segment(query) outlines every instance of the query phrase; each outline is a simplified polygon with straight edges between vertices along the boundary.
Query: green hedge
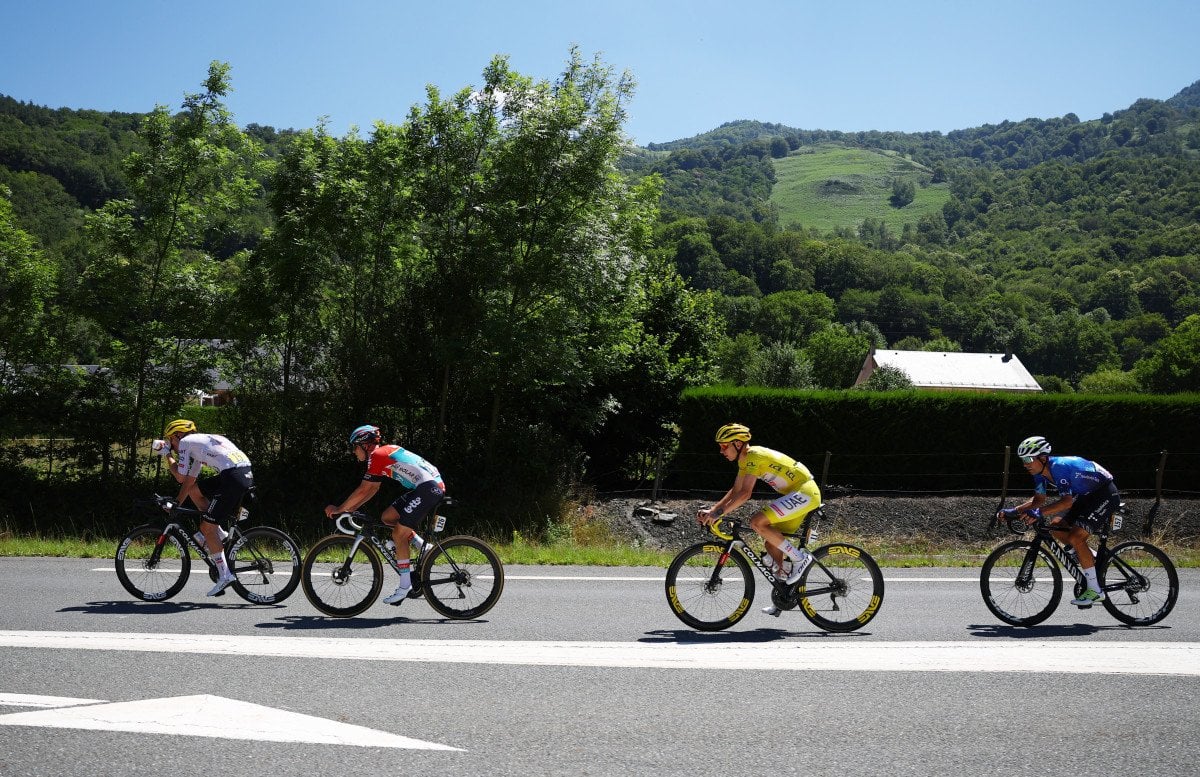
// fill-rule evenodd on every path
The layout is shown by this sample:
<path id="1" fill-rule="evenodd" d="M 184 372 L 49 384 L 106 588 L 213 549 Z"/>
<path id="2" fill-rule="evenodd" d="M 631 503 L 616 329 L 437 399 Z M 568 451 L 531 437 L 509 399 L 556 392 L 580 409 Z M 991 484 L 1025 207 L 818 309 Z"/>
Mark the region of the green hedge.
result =
<path id="1" fill-rule="evenodd" d="M 680 449 L 667 471 L 666 487 L 693 489 L 726 489 L 732 481 L 732 466 L 719 458 L 712 434 L 719 425 L 736 420 L 752 428 L 755 443 L 784 451 L 804 462 L 821 479 L 828 451 L 828 484 L 859 490 L 898 490 L 936 492 L 999 491 L 1007 468 L 1011 490 L 1026 490 L 1030 481 L 1015 456 L 1016 446 L 1027 436 L 1039 434 L 1049 438 L 1056 453 L 1083 456 L 1100 462 L 1112 471 L 1123 490 L 1153 491 L 1162 451 L 1169 451 L 1162 487 L 1169 492 L 1200 492 L 1200 395 L 1123 396 L 946 392 L 826 392 L 711 387 L 689 390 L 682 396 Z M 1005 462 L 1005 445 L 1013 452 Z"/>

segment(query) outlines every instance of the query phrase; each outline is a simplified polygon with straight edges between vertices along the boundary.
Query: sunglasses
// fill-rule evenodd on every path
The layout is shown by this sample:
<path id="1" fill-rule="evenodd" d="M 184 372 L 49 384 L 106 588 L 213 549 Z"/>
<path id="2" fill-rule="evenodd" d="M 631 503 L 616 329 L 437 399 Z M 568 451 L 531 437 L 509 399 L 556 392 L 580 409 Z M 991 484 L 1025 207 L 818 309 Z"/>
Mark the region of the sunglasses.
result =
<path id="1" fill-rule="evenodd" d="M 1022 456 L 1020 460 L 1024 463 L 1030 463 L 1036 460 L 1037 456 Z"/>

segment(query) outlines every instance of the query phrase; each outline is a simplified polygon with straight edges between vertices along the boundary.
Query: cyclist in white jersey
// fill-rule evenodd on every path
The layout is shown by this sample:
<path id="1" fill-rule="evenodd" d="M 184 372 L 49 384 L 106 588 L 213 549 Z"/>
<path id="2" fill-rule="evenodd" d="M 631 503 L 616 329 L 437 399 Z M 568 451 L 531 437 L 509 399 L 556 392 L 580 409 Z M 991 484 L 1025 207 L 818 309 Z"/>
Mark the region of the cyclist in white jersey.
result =
<path id="1" fill-rule="evenodd" d="M 208 592 L 208 596 L 218 596 L 235 578 L 229 570 L 222 543 L 222 524 L 232 519 L 245 494 L 254 485 L 250 459 L 224 436 L 197 432 L 195 423 L 186 419 L 178 419 L 168 424 L 164 432 L 164 438 L 178 458 L 168 459 L 172 473 L 180 483 L 180 490 L 175 503 L 182 505 L 189 498 L 202 511 L 201 528 L 207 547 L 219 574 L 215 586 Z M 214 496 L 211 502 L 196 482 L 205 464 L 218 472 L 213 488 Z"/>

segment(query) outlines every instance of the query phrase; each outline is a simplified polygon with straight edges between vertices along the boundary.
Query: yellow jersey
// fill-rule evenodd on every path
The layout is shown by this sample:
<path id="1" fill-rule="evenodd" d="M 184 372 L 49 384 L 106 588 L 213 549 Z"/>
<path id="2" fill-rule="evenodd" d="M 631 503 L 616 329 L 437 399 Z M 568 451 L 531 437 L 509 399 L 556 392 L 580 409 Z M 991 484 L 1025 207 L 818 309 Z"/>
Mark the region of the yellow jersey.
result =
<path id="1" fill-rule="evenodd" d="M 745 457 L 739 463 L 738 475 L 752 474 L 781 494 L 789 494 L 795 491 L 805 483 L 813 479 L 811 472 L 803 464 L 780 452 L 760 446 L 750 446 Z"/>

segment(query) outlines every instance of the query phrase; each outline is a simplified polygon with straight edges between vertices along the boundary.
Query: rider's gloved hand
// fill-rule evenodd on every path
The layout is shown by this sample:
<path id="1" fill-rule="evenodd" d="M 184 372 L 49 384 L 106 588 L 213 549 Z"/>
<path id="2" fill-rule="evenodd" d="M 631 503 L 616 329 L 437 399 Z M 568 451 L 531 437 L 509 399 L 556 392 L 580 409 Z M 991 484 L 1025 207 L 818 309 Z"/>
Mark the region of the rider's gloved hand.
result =
<path id="1" fill-rule="evenodd" d="M 1016 516 L 1019 511 L 1015 508 L 1006 508 L 999 511 L 999 517 L 1004 519 L 1008 519 Z"/>
<path id="2" fill-rule="evenodd" d="M 151 446 L 152 452 L 161 457 L 165 457 L 169 455 L 171 449 L 169 444 L 163 440 L 154 440 Z"/>
<path id="3" fill-rule="evenodd" d="M 1041 510 L 1038 508 L 1032 508 L 1025 513 L 1031 518 L 1036 521 L 1041 521 L 1043 516 Z"/>

